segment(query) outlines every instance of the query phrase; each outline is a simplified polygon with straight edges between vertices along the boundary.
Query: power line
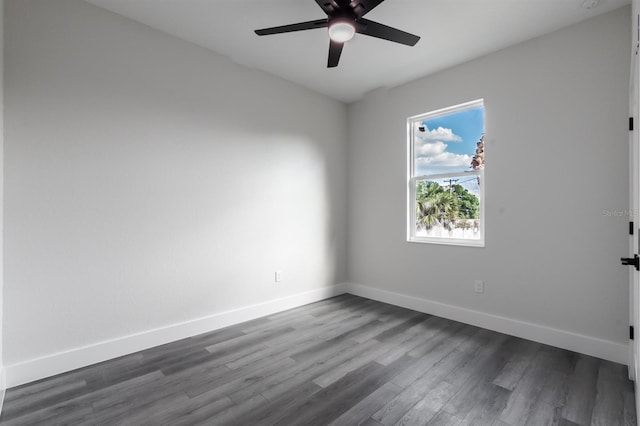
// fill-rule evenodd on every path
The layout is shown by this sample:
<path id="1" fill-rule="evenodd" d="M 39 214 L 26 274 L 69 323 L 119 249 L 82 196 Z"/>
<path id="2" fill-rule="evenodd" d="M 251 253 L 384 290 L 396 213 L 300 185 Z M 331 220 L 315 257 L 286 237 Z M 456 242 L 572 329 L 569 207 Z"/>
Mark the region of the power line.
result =
<path id="1" fill-rule="evenodd" d="M 451 195 L 452 193 L 452 187 L 454 182 L 458 182 L 459 179 L 453 179 L 451 178 L 447 180 L 445 179 L 444 178 L 443 182 L 449 182 L 449 191 Z"/>

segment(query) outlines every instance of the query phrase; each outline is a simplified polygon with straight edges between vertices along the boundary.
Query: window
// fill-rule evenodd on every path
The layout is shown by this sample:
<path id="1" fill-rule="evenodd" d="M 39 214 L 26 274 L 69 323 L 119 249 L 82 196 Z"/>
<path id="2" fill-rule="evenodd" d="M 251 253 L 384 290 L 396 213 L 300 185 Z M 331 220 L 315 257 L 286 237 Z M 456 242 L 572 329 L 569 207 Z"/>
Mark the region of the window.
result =
<path id="1" fill-rule="evenodd" d="M 484 217 L 483 210 L 484 188 L 484 108 L 482 99 L 408 118 L 408 241 L 415 242 L 477 246 L 484 246 Z"/>

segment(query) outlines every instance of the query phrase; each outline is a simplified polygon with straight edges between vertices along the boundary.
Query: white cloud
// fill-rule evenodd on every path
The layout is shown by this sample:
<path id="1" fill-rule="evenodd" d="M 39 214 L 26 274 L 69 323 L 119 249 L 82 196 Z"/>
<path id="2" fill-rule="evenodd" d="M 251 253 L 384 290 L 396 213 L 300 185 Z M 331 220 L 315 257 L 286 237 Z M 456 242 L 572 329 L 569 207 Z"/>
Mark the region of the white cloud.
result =
<path id="1" fill-rule="evenodd" d="M 431 130 L 425 129 L 425 132 L 416 133 L 417 137 L 415 141 L 414 149 L 416 173 L 417 175 L 446 173 L 469 170 L 472 158 L 471 155 L 448 152 L 448 144 L 441 139 L 453 141 L 460 141 L 460 137 L 456 135 L 449 129 L 438 127 L 437 129 Z M 438 138 L 433 141 L 432 138 Z"/>
<path id="2" fill-rule="evenodd" d="M 454 133 L 450 128 L 439 127 L 435 129 L 430 129 L 425 125 L 417 123 L 416 128 L 414 133 L 417 138 L 425 142 L 437 141 L 456 142 L 461 142 L 462 138 Z M 424 128 L 424 132 L 419 130 L 420 126 Z"/>
<path id="3" fill-rule="evenodd" d="M 417 158 L 417 164 L 418 164 L 424 167 L 440 167 L 444 166 L 449 167 L 456 167 L 465 166 L 469 169 L 472 158 L 471 156 L 464 154 L 456 154 L 448 152 L 442 152 L 432 156 L 425 156 Z"/>
<path id="4" fill-rule="evenodd" d="M 415 151 L 415 155 L 420 158 L 423 157 L 432 157 L 441 154 L 445 152 L 448 145 L 440 141 L 437 141 L 433 143 L 420 143 L 416 145 Z"/>
<path id="5" fill-rule="evenodd" d="M 416 169 L 416 175 L 436 174 L 447 173 L 470 170 L 470 165 L 472 158 L 472 156 L 464 154 L 459 154 L 443 151 L 428 155 L 417 156 L 415 165 Z M 436 145 L 434 144 L 424 144 L 427 145 Z"/>

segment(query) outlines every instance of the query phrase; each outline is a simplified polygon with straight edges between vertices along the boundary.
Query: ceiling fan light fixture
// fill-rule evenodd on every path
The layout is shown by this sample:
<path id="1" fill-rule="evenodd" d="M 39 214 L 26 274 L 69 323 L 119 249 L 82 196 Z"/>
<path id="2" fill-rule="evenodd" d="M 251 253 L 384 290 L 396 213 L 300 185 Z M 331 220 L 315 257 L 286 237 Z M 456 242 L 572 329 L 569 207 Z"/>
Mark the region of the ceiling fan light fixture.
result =
<path id="1" fill-rule="evenodd" d="M 343 20 L 339 20 L 330 24 L 329 29 L 328 27 L 329 36 L 333 41 L 343 43 L 350 40 L 355 36 L 356 30 L 354 24 L 349 21 Z"/>
<path id="2" fill-rule="evenodd" d="M 330 38 L 327 68 L 333 68 L 338 66 L 344 43 L 352 39 L 356 33 L 409 46 L 413 46 L 420 40 L 419 36 L 373 21 L 364 18 L 365 15 L 375 8 L 385 0 L 315 0 L 316 4 L 326 13 L 326 18 L 254 30 L 256 34 L 260 36 L 295 32 L 320 28 L 327 28 L 327 34 Z M 590 0 L 594 1 L 608 1 L 606 0 Z M 587 1 L 585 0 L 571 0 L 575 1 Z"/>

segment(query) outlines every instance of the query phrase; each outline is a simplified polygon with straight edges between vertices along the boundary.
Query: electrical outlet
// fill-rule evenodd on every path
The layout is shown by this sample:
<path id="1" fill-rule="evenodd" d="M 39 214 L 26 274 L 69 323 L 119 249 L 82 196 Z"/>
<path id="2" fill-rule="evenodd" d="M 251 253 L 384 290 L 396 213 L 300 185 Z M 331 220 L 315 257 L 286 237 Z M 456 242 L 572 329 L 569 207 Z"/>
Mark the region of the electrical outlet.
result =
<path id="1" fill-rule="evenodd" d="M 475 292 L 478 293 L 484 293 L 484 282 L 481 280 L 475 280 L 474 287 Z"/>
<path id="2" fill-rule="evenodd" d="M 282 280 L 282 271 L 278 270 L 276 271 L 275 272 L 275 282 L 281 282 Z"/>

